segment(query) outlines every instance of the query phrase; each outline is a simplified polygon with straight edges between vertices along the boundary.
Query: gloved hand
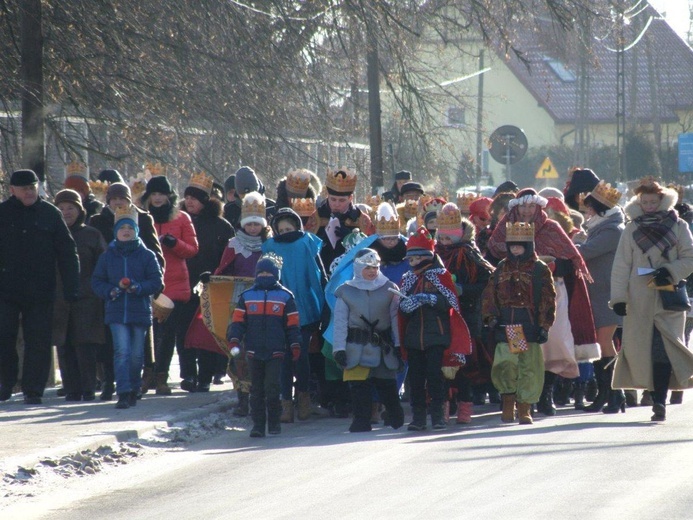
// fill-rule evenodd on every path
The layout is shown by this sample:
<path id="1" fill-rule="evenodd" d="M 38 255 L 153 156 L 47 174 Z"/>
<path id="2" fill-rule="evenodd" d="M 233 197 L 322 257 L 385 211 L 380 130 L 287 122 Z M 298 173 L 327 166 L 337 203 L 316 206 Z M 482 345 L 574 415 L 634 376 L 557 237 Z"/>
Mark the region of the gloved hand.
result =
<path id="1" fill-rule="evenodd" d="M 351 233 L 351 229 L 345 226 L 340 224 L 340 226 L 336 228 L 335 229 L 335 235 L 340 239 L 342 239 Z"/>
<path id="2" fill-rule="evenodd" d="M 672 283 L 672 278 L 670 273 L 667 269 L 662 267 L 658 269 L 653 273 L 655 284 L 657 286 L 664 286 L 668 285 Z"/>
<path id="3" fill-rule="evenodd" d="M 170 234 L 165 234 L 161 239 L 161 244 L 167 247 L 172 248 L 176 246 L 177 242 L 177 238 Z"/>
<path id="4" fill-rule="evenodd" d="M 625 316 L 627 315 L 626 304 L 625 302 L 618 302 L 613 305 L 613 310 L 617 315 L 621 316 Z"/>
<path id="5" fill-rule="evenodd" d="M 403 312 L 407 313 L 411 313 L 423 305 L 424 303 L 420 297 L 420 294 L 416 294 L 405 298 L 400 298 L 400 308 Z"/>
<path id="6" fill-rule="evenodd" d="M 139 294 L 141 290 L 141 285 L 135 281 L 131 281 L 131 283 L 127 289 L 126 288 L 126 293 L 139 295 Z"/>
<path id="7" fill-rule="evenodd" d="M 432 307 L 436 305 L 437 301 L 437 295 L 428 293 L 422 293 L 417 295 L 422 302 L 422 304 L 428 305 Z"/>
<path id="8" fill-rule="evenodd" d="M 540 328 L 537 334 L 538 339 L 538 343 L 541 344 L 546 343 L 548 340 L 548 332 L 546 329 Z"/>
<path id="9" fill-rule="evenodd" d="M 301 348 L 299 344 L 295 344 L 291 346 L 292 360 L 293 361 L 295 362 L 299 360 L 301 352 Z"/>
<path id="10" fill-rule="evenodd" d="M 342 368 L 345 368 L 347 364 L 347 359 L 346 352 L 342 350 L 333 353 L 333 357 L 337 365 L 338 365 Z"/>
<path id="11" fill-rule="evenodd" d="M 206 271 L 200 274 L 200 281 L 204 284 L 208 284 L 210 281 L 211 273 L 210 271 Z"/>
<path id="12" fill-rule="evenodd" d="M 114 287 L 110 292 L 109 296 L 110 296 L 111 301 L 115 301 L 121 295 L 123 291 L 119 288 L 118 287 Z"/>

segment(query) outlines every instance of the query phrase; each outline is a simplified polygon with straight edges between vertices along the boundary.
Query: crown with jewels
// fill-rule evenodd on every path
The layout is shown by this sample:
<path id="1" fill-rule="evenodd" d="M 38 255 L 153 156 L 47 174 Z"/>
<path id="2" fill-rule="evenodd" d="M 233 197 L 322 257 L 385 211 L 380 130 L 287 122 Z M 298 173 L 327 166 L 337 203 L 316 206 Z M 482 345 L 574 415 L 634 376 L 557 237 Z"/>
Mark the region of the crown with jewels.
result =
<path id="1" fill-rule="evenodd" d="M 472 203 L 479 199 L 479 195 L 475 193 L 459 193 L 457 196 L 457 205 L 461 213 L 468 215 L 470 214 L 470 207 Z"/>
<path id="2" fill-rule="evenodd" d="M 506 222 L 506 242 L 534 242 L 534 223 L 514 222 Z"/>
<path id="3" fill-rule="evenodd" d="M 310 198 L 291 198 L 290 201 L 291 207 L 299 216 L 304 217 L 308 217 L 314 214 L 316 210 L 316 204 L 314 199 Z"/>
<path id="4" fill-rule="evenodd" d="M 214 180 L 212 176 L 208 176 L 203 172 L 198 172 L 200 173 L 193 174 L 189 182 L 188 187 L 193 187 L 199 189 L 203 191 L 208 195 L 211 193 L 213 185 Z"/>
<path id="5" fill-rule="evenodd" d="M 592 191 L 590 195 L 596 200 L 609 208 L 612 208 L 617 205 L 620 200 L 622 195 L 621 192 L 611 186 L 611 184 L 607 184 L 604 180 L 600 180 L 596 187 Z"/>
<path id="6" fill-rule="evenodd" d="M 396 208 L 399 215 L 402 220 L 406 222 L 408 220 L 417 216 L 418 210 L 418 202 L 415 200 L 406 200 L 401 203 L 397 204 Z"/>
<path id="7" fill-rule="evenodd" d="M 327 171 L 326 186 L 328 193 L 348 195 L 354 192 L 357 180 L 357 175 L 344 168 L 340 168 L 335 171 Z"/>
<path id="8" fill-rule="evenodd" d="M 292 194 L 306 195 L 312 175 L 312 172 L 306 169 L 296 169 L 288 171 L 286 178 L 286 190 Z"/>
<path id="9" fill-rule="evenodd" d="M 150 176 L 157 176 L 166 175 L 166 168 L 164 164 L 158 163 L 147 163 L 145 166 L 145 171 L 149 172 Z"/>
<path id="10" fill-rule="evenodd" d="M 83 178 L 88 179 L 88 169 L 87 165 L 79 161 L 73 161 L 66 165 L 66 170 L 67 176 L 78 176 Z"/>
<path id="11" fill-rule="evenodd" d="M 102 202 L 105 202 L 108 188 L 110 183 L 101 180 L 91 181 L 91 180 L 87 182 L 89 186 L 96 199 Z"/>
<path id="12" fill-rule="evenodd" d="M 456 230 L 460 229 L 462 217 L 460 209 L 454 203 L 448 203 L 438 212 L 437 219 L 437 224 L 439 231 L 443 232 L 446 230 Z"/>
<path id="13" fill-rule="evenodd" d="M 123 219 L 128 219 L 133 220 L 136 224 L 138 221 L 138 213 L 134 205 L 131 204 L 123 207 L 117 207 L 114 214 L 114 224 Z"/>

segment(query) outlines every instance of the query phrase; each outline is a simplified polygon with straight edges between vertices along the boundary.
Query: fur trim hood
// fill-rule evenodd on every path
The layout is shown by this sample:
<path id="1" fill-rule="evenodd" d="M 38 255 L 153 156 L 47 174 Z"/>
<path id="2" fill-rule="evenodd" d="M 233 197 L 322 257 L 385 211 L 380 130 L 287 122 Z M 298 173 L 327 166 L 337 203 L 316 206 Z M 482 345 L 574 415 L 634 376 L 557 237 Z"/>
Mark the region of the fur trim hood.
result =
<path id="1" fill-rule="evenodd" d="M 657 211 L 668 211 L 673 210 L 678 198 L 678 194 L 675 190 L 668 188 L 663 188 L 663 192 L 662 199 L 658 208 Z M 633 196 L 624 208 L 625 213 L 630 220 L 633 220 L 638 217 L 643 215 L 644 213 L 639 203 L 638 196 Z"/>

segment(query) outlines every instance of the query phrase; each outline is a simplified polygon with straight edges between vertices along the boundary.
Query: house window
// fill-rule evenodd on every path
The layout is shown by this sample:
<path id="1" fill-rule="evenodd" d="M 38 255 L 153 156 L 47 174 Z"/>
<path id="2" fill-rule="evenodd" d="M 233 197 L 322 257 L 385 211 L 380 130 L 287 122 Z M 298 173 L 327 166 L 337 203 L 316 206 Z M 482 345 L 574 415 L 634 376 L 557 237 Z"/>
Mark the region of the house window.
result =
<path id="1" fill-rule="evenodd" d="M 566 67 L 565 64 L 558 60 L 544 55 L 543 60 L 559 78 L 564 82 L 573 82 L 577 80 L 575 73 Z"/>
<path id="2" fill-rule="evenodd" d="M 449 107 L 447 113 L 447 126 L 456 127 L 460 127 L 465 126 L 465 109 L 460 107 Z"/>

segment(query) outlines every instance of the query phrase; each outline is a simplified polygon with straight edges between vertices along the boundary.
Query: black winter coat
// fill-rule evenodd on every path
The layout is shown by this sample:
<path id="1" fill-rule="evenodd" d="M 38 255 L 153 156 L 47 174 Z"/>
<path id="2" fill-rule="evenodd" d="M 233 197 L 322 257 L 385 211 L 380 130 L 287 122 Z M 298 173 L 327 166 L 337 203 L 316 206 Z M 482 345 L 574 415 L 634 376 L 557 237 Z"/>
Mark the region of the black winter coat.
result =
<path id="1" fill-rule="evenodd" d="M 65 299 L 72 301 L 76 300 L 79 287 L 79 261 L 75 242 L 70 233 L 60 211 L 53 205 L 41 199 L 28 208 L 13 196 L 6 201 L 0 204 L 0 298 L 12 301 L 54 301 L 56 286 L 56 264 L 62 278 Z"/>

